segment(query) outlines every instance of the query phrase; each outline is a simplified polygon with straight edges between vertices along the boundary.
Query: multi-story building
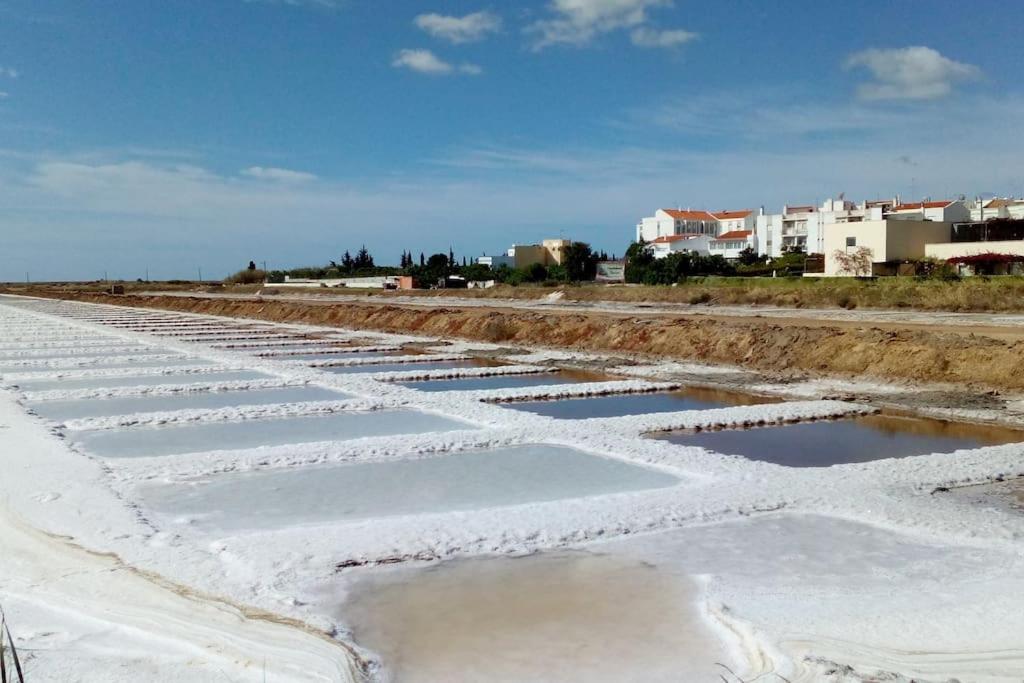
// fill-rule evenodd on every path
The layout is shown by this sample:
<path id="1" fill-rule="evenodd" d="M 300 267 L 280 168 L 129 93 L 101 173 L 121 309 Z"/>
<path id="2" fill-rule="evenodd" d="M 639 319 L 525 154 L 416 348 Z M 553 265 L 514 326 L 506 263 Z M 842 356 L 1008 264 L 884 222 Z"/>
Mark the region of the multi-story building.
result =
<path id="1" fill-rule="evenodd" d="M 921 202 L 907 203 L 901 203 L 892 207 L 885 215 L 894 219 L 925 220 L 939 222 L 965 222 L 971 220 L 971 212 L 963 200 L 948 200 L 934 201 L 926 200 Z"/>
<path id="2" fill-rule="evenodd" d="M 718 255 L 730 260 L 738 259 L 743 251 L 749 248 L 757 252 L 758 248 L 756 233 L 752 230 L 734 230 L 720 234 L 709 242 L 710 255 Z"/>
<path id="3" fill-rule="evenodd" d="M 701 210 L 683 209 L 658 209 L 653 216 L 644 218 L 636 225 L 636 240 L 650 243 L 661 237 L 680 235 L 706 235 L 713 238 L 723 233 L 739 230 L 753 230 L 755 223 L 754 210 L 741 210 L 712 212 Z"/>

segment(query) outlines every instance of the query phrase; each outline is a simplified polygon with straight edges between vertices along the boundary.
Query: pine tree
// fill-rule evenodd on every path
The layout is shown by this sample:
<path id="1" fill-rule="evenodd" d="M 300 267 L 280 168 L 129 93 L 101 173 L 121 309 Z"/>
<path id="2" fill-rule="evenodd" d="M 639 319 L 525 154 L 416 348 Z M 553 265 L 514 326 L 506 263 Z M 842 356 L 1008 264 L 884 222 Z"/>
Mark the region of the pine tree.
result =
<path id="1" fill-rule="evenodd" d="M 420 265 L 421 267 L 425 266 L 425 256 L 423 252 L 421 252 L 420 257 Z"/>

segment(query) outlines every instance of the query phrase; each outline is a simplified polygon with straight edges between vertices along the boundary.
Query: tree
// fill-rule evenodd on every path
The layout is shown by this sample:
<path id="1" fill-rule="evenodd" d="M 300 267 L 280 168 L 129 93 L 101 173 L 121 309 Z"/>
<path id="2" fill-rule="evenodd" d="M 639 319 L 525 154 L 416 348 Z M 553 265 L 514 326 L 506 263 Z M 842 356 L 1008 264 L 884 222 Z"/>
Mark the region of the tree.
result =
<path id="1" fill-rule="evenodd" d="M 364 244 L 357 253 L 353 263 L 354 270 L 360 270 L 372 268 L 374 267 L 374 261 Z"/>
<path id="2" fill-rule="evenodd" d="M 256 269 L 256 265 L 254 261 L 250 261 L 247 270 L 251 271 L 255 271 Z"/>
<path id="3" fill-rule="evenodd" d="M 738 257 L 739 262 L 744 265 L 752 265 L 756 263 L 760 260 L 756 250 L 749 246 L 739 252 Z"/>
<path id="4" fill-rule="evenodd" d="M 422 267 L 425 266 L 425 259 L 424 254 L 422 251 L 419 258 L 421 268 Z"/>
<path id="5" fill-rule="evenodd" d="M 351 272 L 353 268 L 354 263 L 349 251 L 346 250 L 342 258 L 341 262 L 343 270 L 347 272 Z"/>
<path id="6" fill-rule="evenodd" d="M 833 252 L 833 256 L 839 267 L 837 272 L 844 273 L 858 277 L 866 277 L 871 275 L 873 270 L 873 250 L 867 247 L 859 247 L 855 251 L 851 252 L 838 249 Z"/>
<path id="7" fill-rule="evenodd" d="M 582 242 L 573 242 L 563 250 L 562 263 L 566 272 L 566 277 L 571 281 L 580 281 L 593 279 L 596 273 L 597 258 L 593 253 L 589 245 Z"/>

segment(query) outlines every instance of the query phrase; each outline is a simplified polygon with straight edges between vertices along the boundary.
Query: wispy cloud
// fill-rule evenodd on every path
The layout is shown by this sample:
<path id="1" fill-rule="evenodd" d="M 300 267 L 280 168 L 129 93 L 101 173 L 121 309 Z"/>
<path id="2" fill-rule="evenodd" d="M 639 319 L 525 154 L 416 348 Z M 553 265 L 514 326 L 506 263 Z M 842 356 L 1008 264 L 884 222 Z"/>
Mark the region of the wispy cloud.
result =
<path id="1" fill-rule="evenodd" d="M 241 171 L 241 175 L 251 178 L 268 181 L 278 182 L 293 183 L 309 182 L 317 179 L 316 175 L 310 173 L 281 168 L 272 167 L 252 166 Z"/>
<path id="2" fill-rule="evenodd" d="M 478 75 L 482 73 L 482 68 L 476 64 L 466 63 L 454 65 L 442 59 L 429 50 L 423 49 L 403 49 L 396 54 L 392 62 L 392 67 L 408 69 L 423 74 L 437 76 L 444 76 L 459 73 L 467 75 Z"/>
<path id="3" fill-rule="evenodd" d="M 427 33 L 437 38 L 443 39 L 455 44 L 475 42 L 482 40 L 489 34 L 500 31 L 502 24 L 501 17 L 488 11 L 480 11 L 460 17 L 442 15 L 435 13 L 428 13 L 419 15 L 413 20 L 416 26 Z"/>
<path id="4" fill-rule="evenodd" d="M 268 4 L 298 7 L 312 7 L 326 9 L 336 9 L 341 7 L 345 2 L 345 0 L 244 0 L 244 2 L 251 3 Z"/>
<path id="5" fill-rule="evenodd" d="M 632 43 L 638 47 L 653 48 L 672 48 L 690 42 L 698 37 L 698 34 L 681 29 L 670 29 L 664 30 L 647 27 L 638 27 L 632 31 L 630 35 Z"/>
<path id="6" fill-rule="evenodd" d="M 617 30 L 639 27 L 648 22 L 648 9 L 671 6 L 672 0 L 551 0 L 548 6 L 550 16 L 528 25 L 525 32 L 534 37 L 533 49 L 538 50 L 554 45 L 570 45 L 579 46 L 588 44 L 597 36 Z"/>
<path id="7" fill-rule="evenodd" d="M 976 66 L 951 60 L 930 47 L 912 46 L 903 48 L 887 49 L 869 49 L 849 55 L 844 65 L 847 69 L 863 67 L 870 72 L 875 80 L 858 85 L 858 96 L 865 100 L 923 100 L 940 98 L 952 94 L 955 84 L 979 78 L 982 72 Z"/>
<path id="8" fill-rule="evenodd" d="M 0 66 L 0 77 L 4 77 L 12 79 L 16 79 L 20 76 L 20 72 L 16 68 Z"/>

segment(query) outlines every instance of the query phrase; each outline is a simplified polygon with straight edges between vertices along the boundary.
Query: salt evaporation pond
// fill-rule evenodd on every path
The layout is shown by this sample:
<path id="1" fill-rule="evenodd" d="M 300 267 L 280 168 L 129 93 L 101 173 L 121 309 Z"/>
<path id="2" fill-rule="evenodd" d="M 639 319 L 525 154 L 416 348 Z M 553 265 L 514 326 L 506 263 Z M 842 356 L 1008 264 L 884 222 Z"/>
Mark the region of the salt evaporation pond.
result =
<path id="1" fill-rule="evenodd" d="M 111 355 L 107 346 L 89 346 L 76 348 L 55 349 L 53 353 L 49 353 L 38 355 L 31 355 L 4 353 L 0 353 L 0 361 L 6 363 L 22 360 L 41 360 L 86 359 Z M 165 355 L 169 353 L 167 349 L 140 346 L 136 347 L 127 342 L 126 344 L 115 346 L 118 355 L 142 356 L 147 355 Z"/>
<path id="2" fill-rule="evenodd" d="M 140 494 L 148 507 L 168 517 L 189 519 L 194 525 L 214 531 L 232 531 L 402 515 L 408 515 L 487 508 L 671 486 L 680 482 L 676 477 L 652 469 L 559 446 L 530 445 L 431 457 L 278 470 L 221 474 L 198 481 L 145 486 Z M 394 420 L 405 424 L 408 415 Z"/>
<path id="3" fill-rule="evenodd" d="M 463 360 L 432 362 L 424 362 L 410 361 L 406 362 L 324 367 L 320 369 L 340 374 L 372 373 L 418 371 L 444 370 L 464 368 L 483 367 L 493 367 L 501 365 L 500 363 L 478 359 L 467 359 Z"/>
<path id="4" fill-rule="evenodd" d="M 553 400 L 506 403 L 503 407 L 561 419 L 603 418 L 645 414 L 721 408 L 742 405 L 766 404 L 780 402 L 775 398 L 757 396 L 728 391 L 698 388 L 687 388 L 678 391 Z"/>
<path id="5" fill-rule="evenodd" d="M 362 412 L 342 412 L 320 416 L 246 420 L 237 422 L 195 423 L 180 425 L 110 430 L 86 431 L 71 435 L 72 440 L 93 454 L 105 457 L 143 457 L 228 449 L 249 449 L 269 446 L 341 440 L 368 437 L 472 429 L 476 428 L 467 423 L 448 418 L 411 410 L 383 410 Z"/>
<path id="6" fill-rule="evenodd" d="M 425 569 L 393 569 L 382 576 L 359 579 L 344 592 L 352 596 L 332 613 L 350 627 L 357 643 L 379 655 L 385 668 L 383 679 L 408 683 L 433 683 L 439 681 L 487 681 L 493 683 L 560 683 L 564 681 L 671 683 L 718 680 L 718 662 L 730 662 L 730 658 L 698 613 L 699 592 L 692 579 L 639 560 L 576 552 L 542 554 L 519 558 L 492 558 L 450 562 Z"/>
<path id="7" fill-rule="evenodd" d="M 204 366 L 215 365 L 214 361 L 190 357 L 180 356 L 174 358 L 158 360 L 126 360 L 113 356 L 100 362 L 89 361 L 87 365 L 71 366 L 67 365 L 59 368 L 50 368 L 43 366 L 6 366 L 0 367 L 0 372 L 8 373 L 39 372 L 54 372 L 67 371 L 72 369 L 79 370 L 85 370 L 94 368 L 107 370 L 163 367 L 194 366 Z M 130 354 L 118 353 L 122 357 Z"/>
<path id="8" fill-rule="evenodd" d="M 116 376 L 35 380 L 19 380 L 12 382 L 24 391 L 37 391 L 108 388 L 146 386 L 173 385 L 265 379 L 271 379 L 270 375 L 254 371 L 244 370 L 231 370 L 233 371 L 131 376 Z"/>
<path id="9" fill-rule="evenodd" d="M 32 411 L 44 418 L 55 420 L 66 420 L 152 412 L 174 411 L 189 409 L 212 409 L 241 406 L 265 405 L 314 401 L 333 401 L 351 398 L 350 394 L 313 386 L 300 386 L 252 391 L 185 392 L 168 395 L 149 395 L 100 399 L 29 402 L 28 406 Z"/>
<path id="10" fill-rule="evenodd" d="M 455 378 L 401 383 L 402 386 L 426 392 L 485 390 L 496 389 L 521 388 L 541 386 L 550 386 L 591 382 L 608 381 L 614 378 L 593 373 L 570 371 L 562 371 L 519 375 L 499 375 L 484 377 Z"/>
<path id="11" fill-rule="evenodd" d="M 721 453 L 745 457 L 791 467 L 825 467 L 837 464 L 865 462 L 889 458 L 898 458 L 935 453 L 947 453 L 961 449 L 970 449 L 991 445 L 1024 441 L 1024 432 L 999 427 L 947 422 L 939 420 L 888 415 L 871 415 L 853 419 L 820 421 L 787 425 L 690 433 L 679 432 L 652 436 L 681 445 L 698 446 Z"/>

